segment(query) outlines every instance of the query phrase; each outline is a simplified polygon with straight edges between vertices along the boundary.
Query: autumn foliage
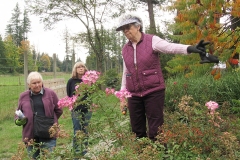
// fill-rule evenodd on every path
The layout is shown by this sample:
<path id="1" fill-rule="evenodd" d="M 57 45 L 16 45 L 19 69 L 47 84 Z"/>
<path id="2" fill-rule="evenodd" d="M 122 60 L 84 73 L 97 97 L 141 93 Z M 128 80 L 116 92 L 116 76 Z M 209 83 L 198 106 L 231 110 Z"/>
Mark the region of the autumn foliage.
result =
<path id="1" fill-rule="evenodd" d="M 240 0 L 234 0 L 236 1 L 229 0 L 225 1 L 217 0 L 205 1 L 207 0 L 191 0 L 185 1 L 181 0 L 177 0 L 167 9 L 171 10 L 176 10 L 177 12 L 175 19 L 175 23 L 171 24 L 168 30 L 175 34 L 171 37 L 175 41 L 180 43 L 194 45 L 198 43 L 202 39 L 211 42 L 207 48 L 207 52 L 214 55 L 218 56 L 221 62 L 231 63 L 237 63 L 236 60 L 232 60 L 229 62 L 229 58 L 231 58 L 235 55 L 239 53 L 240 49 L 240 43 L 239 39 L 240 31 Z M 193 66 L 197 67 L 195 62 L 195 64 L 189 64 L 191 69 Z M 195 60 L 199 61 L 199 57 L 195 56 Z M 184 57 L 186 61 L 190 57 Z M 219 78 L 219 73 L 216 78 Z M 231 65 L 227 65 L 228 67 Z"/>

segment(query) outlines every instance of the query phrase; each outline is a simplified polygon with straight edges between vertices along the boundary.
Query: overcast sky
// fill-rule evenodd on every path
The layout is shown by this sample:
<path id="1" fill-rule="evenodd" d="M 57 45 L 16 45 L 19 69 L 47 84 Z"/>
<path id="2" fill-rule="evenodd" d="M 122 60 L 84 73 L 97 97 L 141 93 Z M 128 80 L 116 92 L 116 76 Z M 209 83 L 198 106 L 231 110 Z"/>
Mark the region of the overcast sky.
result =
<path id="1" fill-rule="evenodd" d="M 67 27 L 70 33 L 76 33 L 80 31 L 81 29 L 78 24 L 79 22 L 71 20 L 72 21 L 64 22 L 59 22 L 55 27 L 53 30 L 44 30 L 44 26 L 43 24 L 39 22 L 39 18 L 35 16 L 31 15 L 29 15 L 29 17 L 31 21 L 31 31 L 28 35 L 28 40 L 30 41 L 30 45 L 34 45 L 36 50 L 41 53 L 43 53 L 41 52 L 48 53 L 51 57 L 53 53 L 56 53 L 60 60 L 63 60 L 66 54 L 65 53 L 65 46 L 63 38 L 63 33 L 66 27 Z M 3 38 L 5 37 L 5 30 L 8 23 L 12 16 L 13 10 L 18 2 L 21 12 L 25 11 L 24 10 L 24 0 L 0 0 L 2 2 L 0 6 L 0 33 Z M 77 52 L 76 58 L 80 58 L 84 63 L 87 55 L 86 52 L 88 51 L 83 48 L 76 48 L 76 54 Z"/>
<path id="2" fill-rule="evenodd" d="M 29 15 L 31 22 L 31 31 L 28 35 L 28 40 L 30 41 L 30 45 L 34 45 L 37 52 L 44 53 L 48 53 L 51 57 L 53 53 L 56 53 L 60 60 L 64 60 L 65 55 L 65 46 L 63 38 L 63 34 L 66 26 L 71 35 L 79 32 L 86 28 L 82 27 L 80 21 L 75 20 L 68 21 L 64 21 L 57 23 L 58 24 L 53 26 L 56 27 L 52 30 L 44 30 L 44 24 L 40 23 L 39 18 L 33 15 Z M 5 30 L 7 25 L 9 21 L 12 16 L 13 10 L 18 2 L 21 12 L 25 11 L 24 10 L 24 0 L 0 0 L 2 2 L 0 5 L 0 34 L 5 38 Z M 155 20 L 157 25 L 162 23 L 161 28 L 165 29 L 165 25 L 160 21 L 170 21 L 173 17 L 168 13 L 162 12 L 159 10 L 157 15 L 155 15 Z M 79 47 L 75 48 L 76 54 L 76 59 L 80 58 L 81 60 L 85 62 L 87 54 L 87 50 L 83 48 Z M 146 11 L 147 7 L 144 11 L 138 11 L 139 16 L 143 19 L 143 26 L 150 25 L 146 23 L 150 20 L 148 20 L 148 12 Z M 113 23 L 113 21 L 106 26 L 113 25 L 118 25 Z M 118 23 L 118 20 L 114 21 Z"/>

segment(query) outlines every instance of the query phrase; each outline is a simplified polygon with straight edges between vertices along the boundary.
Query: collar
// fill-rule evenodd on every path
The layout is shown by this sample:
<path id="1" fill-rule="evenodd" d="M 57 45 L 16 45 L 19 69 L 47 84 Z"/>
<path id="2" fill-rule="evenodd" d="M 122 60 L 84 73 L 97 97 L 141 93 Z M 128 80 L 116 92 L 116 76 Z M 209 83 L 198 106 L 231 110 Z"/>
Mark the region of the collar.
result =
<path id="1" fill-rule="evenodd" d="M 141 37 L 138 43 L 137 44 L 141 43 L 143 41 L 144 37 L 145 34 L 142 32 L 141 33 Z M 128 45 L 132 46 L 132 41 L 129 40 L 128 43 Z"/>
<path id="2" fill-rule="evenodd" d="M 37 94 L 36 94 L 31 91 L 30 90 L 31 95 L 30 93 L 31 97 L 33 95 L 37 95 L 42 94 L 42 96 L 44 92 L 43 87 L 40 92 Z"/>

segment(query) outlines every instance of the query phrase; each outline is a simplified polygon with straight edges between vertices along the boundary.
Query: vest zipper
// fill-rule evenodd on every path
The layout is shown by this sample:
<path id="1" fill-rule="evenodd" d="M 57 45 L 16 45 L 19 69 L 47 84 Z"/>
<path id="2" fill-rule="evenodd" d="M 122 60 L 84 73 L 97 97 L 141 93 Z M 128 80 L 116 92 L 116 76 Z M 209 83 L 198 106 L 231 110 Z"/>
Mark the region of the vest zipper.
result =
<path id="1" fill-rule="evenodd" d="M 139 84 L 138 70 L 138 69 L 136 64 L 135 63 L 136 75 L 137 81 L 137 85 L 139 89 L 140 93 L 141 98 L 142 97 L 141 90 L 141 88 Z"/>

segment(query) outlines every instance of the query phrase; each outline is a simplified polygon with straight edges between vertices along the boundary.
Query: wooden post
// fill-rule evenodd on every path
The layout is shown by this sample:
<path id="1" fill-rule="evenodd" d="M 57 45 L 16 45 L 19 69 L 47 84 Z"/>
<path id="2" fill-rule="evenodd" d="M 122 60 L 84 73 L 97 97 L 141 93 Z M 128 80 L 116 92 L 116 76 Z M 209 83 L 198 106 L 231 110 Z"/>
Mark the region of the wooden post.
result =
<path id="1" fill-rule="evenodd" d="M 25 90 L 28 90 L 27 78 L 28 76 L 28 63 L 27 56 L 28 58 L 27 53 L 27 49 L 25 49 L 24 54 L 24 70 L 25 84 Z"/>
<path id="2" fill-rule="evenodd" d="M 54 53 L 53 56 L 53 66 L 54 78 L 56 78 L 56 53 Z"/>
<path id="3" fill-rule="evenodd" d="M 71 67 L 72 69 L 75 64 L 75 60 L 76 62 L 75 57 L 75 53 L 73 51 L 72 58 L 72 63 Z"/>

